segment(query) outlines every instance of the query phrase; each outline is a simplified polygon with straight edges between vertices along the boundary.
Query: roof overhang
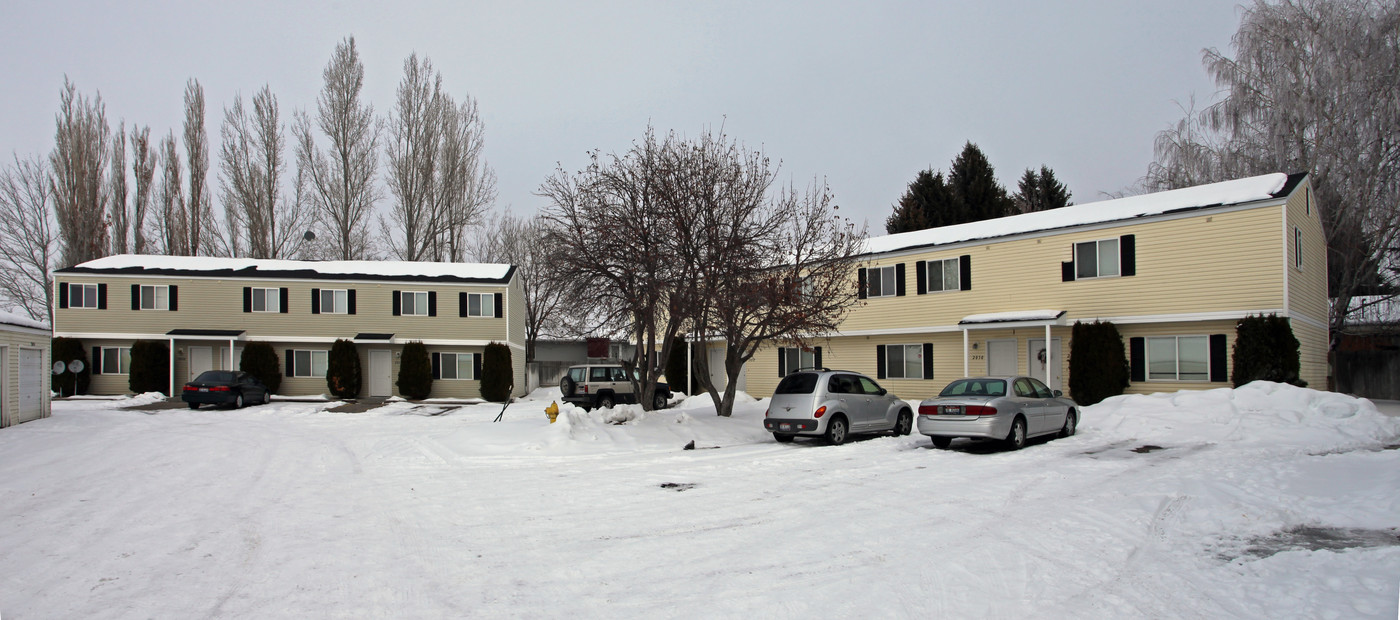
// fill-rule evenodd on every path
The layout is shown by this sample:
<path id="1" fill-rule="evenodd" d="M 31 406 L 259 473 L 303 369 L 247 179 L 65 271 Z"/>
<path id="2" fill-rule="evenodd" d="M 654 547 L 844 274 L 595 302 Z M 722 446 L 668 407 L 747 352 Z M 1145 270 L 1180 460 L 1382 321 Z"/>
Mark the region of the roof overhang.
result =
<path id="1" fill-rule="evenodd" d="M 182 328 L 170 330 L 165 335 L 173 339 L 235 339 L 242 340 L 246 330 L 208 329 L 190 329 Z"/>
<path id="2" fill-rule="evenodd" d="M 1031 310 L 980 314 L 967 316 L 959 321 L 959 326 L 964 329 L 996 329 L 1029 327 L 1062 326 L 1067 324 L 1065 317 L 1068 311 L 1060 310 Z"/>

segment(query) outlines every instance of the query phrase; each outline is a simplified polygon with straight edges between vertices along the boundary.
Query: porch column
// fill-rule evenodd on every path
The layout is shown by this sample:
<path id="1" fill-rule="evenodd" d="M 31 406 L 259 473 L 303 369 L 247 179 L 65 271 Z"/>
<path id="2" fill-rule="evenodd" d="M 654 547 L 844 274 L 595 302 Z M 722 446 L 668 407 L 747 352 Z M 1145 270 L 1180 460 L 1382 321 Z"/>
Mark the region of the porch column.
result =
<path id="1" fill-rule="evenodd" d="M 967 328 L 962 328 L 963 342 L 963 377 L 969 376 L 969 332 Z"/>
<path id="2" fill-rule="evenodd" d="M 174 388 L 175 380 L 174 376 L 175 362 L 175 340 L 172 336 L 169 341 L 169 353 L 168 357 L 169 363 L 169 396 L 174 397 Z"/>
<path id="3" fill-rule="evenodd" d="M 1058 361 L 1052 356 L 1053 350 L 1051 336 L 1051 326 L 1048 322 L 1045 326 L 1045 351 L 1047 363 L 1047 373 L 1046 382 L 1052 390 L 1058 388 L 1053 382 L 1053 371 L 1050 364 L 1058 364 Z"/>
<path id="4" fill-rule="evenodd" d="M 229 358 L 229 363 L 226 368 L 231 371 L 235 370 L 233 363 L 234 338 L 230 337 L 229 342 L 228 352 Z"/>

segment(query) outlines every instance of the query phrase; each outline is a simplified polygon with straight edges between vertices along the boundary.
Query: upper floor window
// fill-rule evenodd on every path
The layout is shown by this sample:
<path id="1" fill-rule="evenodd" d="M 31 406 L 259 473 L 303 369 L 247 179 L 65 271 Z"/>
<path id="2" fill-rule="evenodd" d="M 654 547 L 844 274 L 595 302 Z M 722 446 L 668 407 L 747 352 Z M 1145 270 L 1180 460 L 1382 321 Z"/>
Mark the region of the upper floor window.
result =
<path id="1" fill-rule="evenodd" d="M 319 293 L 320 301 L 319 313 L 336 314 L 343 314 L 348 313 L 348 290 L 344 289 L 320 289 Z"/>
<path id="2" fill-rule="evenodd" d="M 1296 269 L 1301 270 L 1303 269 L 1303 261 L 1302 236 L 1300 228 L 1294 226 L 1294 244 L 1295 248 L 1294 265 Z"/>
<path id="3" fill-rule="evenodd" d="M 146 285 L 141 285 L 139 289 L 139 310 L 169 310 L 169 295 L 170 287 L 166 286 Z"/>
<path id="4" fill-rule="evenodd" d="M 68 307 L 73 308 L 96 309 L 100 308 L 99 297 L 99 286 L 96 284 L 83 284 L 71 283 L 66 285 L 68 288 Z"/>
<path id="5" fill-rule="evenodd" d="M 280 312 L 280 289 L 276 288 L 252 288 L 252 312 L 268 312 L 275 313 Z"/>
<path id="6" fill-rule="evenodd" d="M 961 289 L 959 276 L 960 266 L 960 259 L 955 258 L 951 259 L 928 261 L 926 265 L 927 273 L 928 292 L 956 291 Z"/>
<path id="7" fill-rule="evenodd" d="M 468 317 L 495 317 L 495 294 L 488 294 L 468 293 Z"/>
<path id="8" fill-rule="evenodd" d="M 428 316 L 428 292 L 423 292 L 401 291 L 401 314 L 408 316 Z"/>
<path id="9" fill-rule="evenodd" d="M 1075 243 L 1075 251 L 1076 279 L 1111 277 L 1120 275 L 1119 262 L 1119 239 L 1116 238 L 1079 243 Z"/>
<path id="10" fill-rule="evenodd" d="M 872 268 L 867 270 L 868 297 L 896 296 L 897 292 L 896 266 L 888 266 L 886 267 Z"/>

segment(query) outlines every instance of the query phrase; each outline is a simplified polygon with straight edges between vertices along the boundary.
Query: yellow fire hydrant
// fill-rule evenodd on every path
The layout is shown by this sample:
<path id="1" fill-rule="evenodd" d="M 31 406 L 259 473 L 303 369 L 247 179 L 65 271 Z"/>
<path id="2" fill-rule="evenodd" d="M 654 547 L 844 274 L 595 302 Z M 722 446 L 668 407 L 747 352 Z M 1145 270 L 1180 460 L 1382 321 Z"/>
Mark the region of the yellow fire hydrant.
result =
<path id="1" fill-rule="evenodd" d="M 551 402 L 551 404 L 544 410 L 551 424 L 555 423 L 557 417 L 559 412 L 559 409 L 556 402 Z"/>

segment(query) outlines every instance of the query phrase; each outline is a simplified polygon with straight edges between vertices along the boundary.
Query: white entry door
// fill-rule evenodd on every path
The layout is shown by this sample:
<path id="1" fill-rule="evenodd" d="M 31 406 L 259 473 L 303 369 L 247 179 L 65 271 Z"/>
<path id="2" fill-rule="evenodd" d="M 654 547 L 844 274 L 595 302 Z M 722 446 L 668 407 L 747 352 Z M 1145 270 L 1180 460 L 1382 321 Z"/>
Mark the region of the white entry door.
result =
<path id="1" fill-rule="evenodd" d="M 43 374 L 45 370 L 43 362 L 43 351 L 39 349 L 30 349 L 20 348 L 19 386 L 19 421 L 23 422 L 37 419 L 42 416 L 42 408 Z"/>
<path id="2" fill-rule="evenodd" d="M 1039 379 L 1052 389 L 1063 389 L 1061 381 L 1061 346 L 1060 339 L 1052 338 L 1050 349 L 1047 353 L 1045 346 L 1045 340 L 1041 338 L 1028 340 L 1028 375 Z"/>
<path id="3" fill-rule="evenodd" d="M 387 397 L 392 395 L 391 387 L 392 383 L 391 378 L 392 357 L 390 350 L 370 350 L 368 354 L 369 390 L 369 397 Z"/>
<path id="4" fill-rule="evenodd" d="M 988 367 L 987 374 L 993 376 L 1008 376 L 1016 374 L 1017 362 L 1017 344 L 1015 340 L 991 340 L 987 342 Z"/>
<path id="5" fill-rule="evenodd" d="M 189 367 L 189 376 L 188 380 L 192 380 L 202 373 L 209 370 L 213 370 L 213 352 L 212 347 L 206 346 L 192 346 L 188 347 Z"/>

